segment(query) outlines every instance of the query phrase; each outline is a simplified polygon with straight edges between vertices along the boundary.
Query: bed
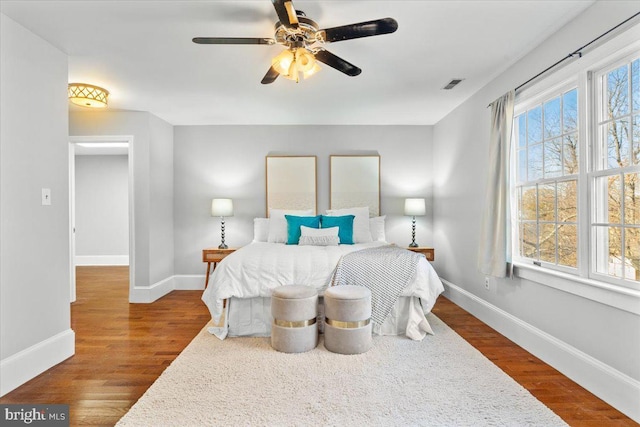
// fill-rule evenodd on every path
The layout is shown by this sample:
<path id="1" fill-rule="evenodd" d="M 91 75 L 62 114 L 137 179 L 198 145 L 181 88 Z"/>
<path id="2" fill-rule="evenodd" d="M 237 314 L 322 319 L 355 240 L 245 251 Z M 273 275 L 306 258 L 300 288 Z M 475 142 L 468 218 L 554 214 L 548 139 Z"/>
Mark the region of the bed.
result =
<path id="1" fill-rule="evenodd" d="M 353 244 L 342 244 L 331 246 L 323 246 L 288 244 L 273 238 L 278 213 L 271 212 L 271 219 L 259 218 L 254 219 L 254 241 L 224 258 L 213 272 L 209 284 L 202 297 L 211 314 L 214 325 L 208 331 L 221 339 L 231 336 L 269 336 L 271 328 L 270 295 L 275 287 L 291 284 L 303 284 L 315 288 L 321 297 L 325 289 L 330 285 L 338 263 L 347 254 L 368 249 L 389 246 L 384 237 L 384 216 L 370 219 L 366 216 L 368 238 Z M 426 334 L 432 332 L 425 315 L 430 312 L 439 294 L 445 290 L 434 269 L 424 256 L 420 256 L 414 272 L 384 322 L 372 325 L 374 333 L 381 335 L 404 335 L 415 340 L 421 340 Z M 319 324 L 322 331 L 322 304 L 320 304 Z M 345 212 L 332 212 L 338 216 Z"/>

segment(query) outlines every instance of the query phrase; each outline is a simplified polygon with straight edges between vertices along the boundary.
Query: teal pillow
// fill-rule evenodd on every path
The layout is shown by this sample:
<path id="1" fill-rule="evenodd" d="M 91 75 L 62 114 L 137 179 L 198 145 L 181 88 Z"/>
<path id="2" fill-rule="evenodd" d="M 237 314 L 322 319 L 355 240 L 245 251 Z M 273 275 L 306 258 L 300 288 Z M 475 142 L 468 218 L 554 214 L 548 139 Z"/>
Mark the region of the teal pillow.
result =
<path id="1" fill-rule="evenodd" d="M 354 215 L 336 216 L 329 216 L 321 215 L 321 222 L 322 228 L 339 227 L 339 231 L 338 235 L 340 240 L 340 244 L 354 244 L 353 237 L 353 224 L 355 216 Z"/>
<path id="2" fill-rule="evenodd" d="M 320 228 L 320 215 L 316 216 L 302 216 L 284 215 L 287 222 L 287 244 L 292 245 L 297 245 L 299 241 L 301 235 L 301 231 L 300 227 L 305 226 L 313 228 Z"/>

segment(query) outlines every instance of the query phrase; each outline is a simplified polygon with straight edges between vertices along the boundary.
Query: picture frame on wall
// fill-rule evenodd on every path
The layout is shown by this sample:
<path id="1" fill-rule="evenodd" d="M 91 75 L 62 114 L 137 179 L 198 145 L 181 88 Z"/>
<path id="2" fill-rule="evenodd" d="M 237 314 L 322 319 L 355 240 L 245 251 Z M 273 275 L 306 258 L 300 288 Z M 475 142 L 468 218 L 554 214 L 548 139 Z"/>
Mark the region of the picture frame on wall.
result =
<path id="1" fill-rule="evenodd" d="M 290 156 L 280 155 L 275 156 L 268 155 L 266 159 L 266 214 L 268 218 L 270 209 L 278 209 L 295 210 L 312 209 L 317 214 L 317 156 L 300 156 L 294 155 Z"/>
<path id="2" fill-rule="evenodd" d="M 371 217 L 380 215 L 380 155 L 330 155 L 330 209 L 337 209 L 368 206 Z"/>

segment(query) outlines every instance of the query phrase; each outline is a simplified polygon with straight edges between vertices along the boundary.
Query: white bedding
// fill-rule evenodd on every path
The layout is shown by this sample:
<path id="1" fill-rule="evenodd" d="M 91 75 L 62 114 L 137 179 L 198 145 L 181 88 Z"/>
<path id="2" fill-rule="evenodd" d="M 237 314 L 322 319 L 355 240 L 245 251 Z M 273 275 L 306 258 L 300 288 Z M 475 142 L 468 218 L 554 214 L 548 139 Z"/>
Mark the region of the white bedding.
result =
<path id="1" fill-rule="evenodd" d="M 331 280 L 332 274 L 341 256 L 352 251 L 389 244 L 384 242 L 375 242 L 350 245 L 328 246 L 303 246 L 274 243 L 254 242 L 225 257 L 218 265 L 210 279 L 209 285 L 203 294 L 202 299 L 209 309 L 214 323 L 218 324 L 223 313 L 223 300 L 233 297 L 240 298 L 270 297 L 272 289 L 286 284 L 302 284 L 314 287 L 322 295 Z M 415 278 L 400 295 L 414 297 L 410 306 L 410 312 L 406 335 L 413 339 L 422 339 L 430 329 L 424 315 L 432 309 L 437 297 L 444 289 L 442 284 L 435 271 L 426 259 L 420 259 Z M 223 326 L 209 328 L 209 332 L 221 339 L 226 337 L 228 331 L 226 321 Z"/>

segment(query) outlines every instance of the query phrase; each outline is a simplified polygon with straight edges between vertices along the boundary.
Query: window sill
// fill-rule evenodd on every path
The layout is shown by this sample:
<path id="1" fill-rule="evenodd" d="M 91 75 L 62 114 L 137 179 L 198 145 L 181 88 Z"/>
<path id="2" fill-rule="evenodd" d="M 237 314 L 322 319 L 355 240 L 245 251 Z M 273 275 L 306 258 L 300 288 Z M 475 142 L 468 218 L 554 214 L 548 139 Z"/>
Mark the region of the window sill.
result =
<path id="1" fill-rule="evenodd" d="M 514 262 L 514 272 L 517 277 L 528 280 L 575 295 L 613 307 L 638 315 L 640 315 L 640 291 L 610 284 L 603 282 L 574 276 L 569 274 L 551 270 L 532 265 Z"/>

